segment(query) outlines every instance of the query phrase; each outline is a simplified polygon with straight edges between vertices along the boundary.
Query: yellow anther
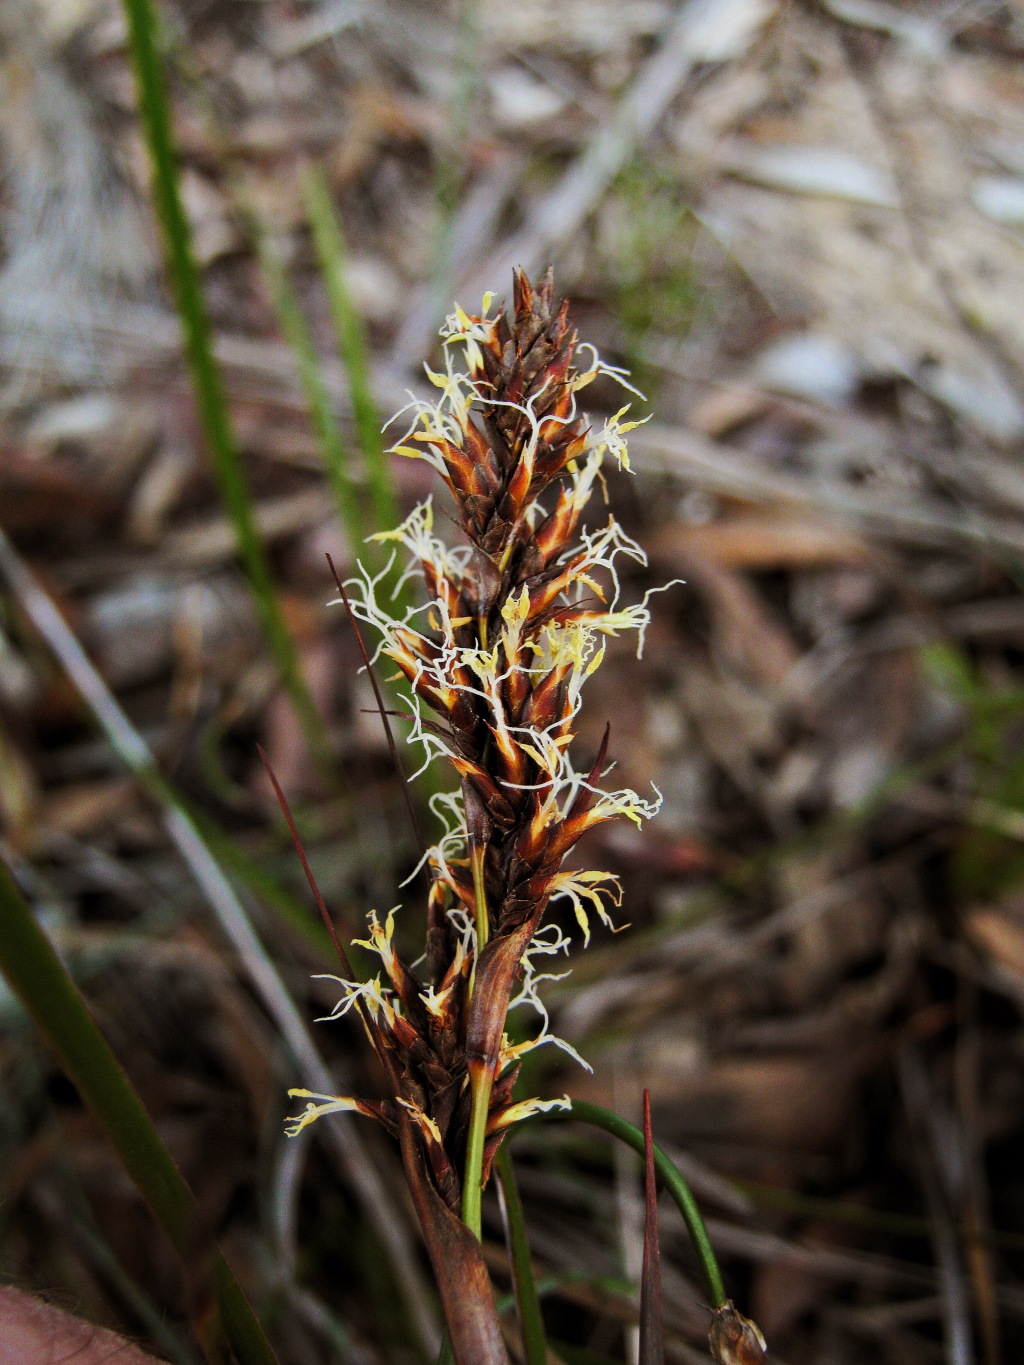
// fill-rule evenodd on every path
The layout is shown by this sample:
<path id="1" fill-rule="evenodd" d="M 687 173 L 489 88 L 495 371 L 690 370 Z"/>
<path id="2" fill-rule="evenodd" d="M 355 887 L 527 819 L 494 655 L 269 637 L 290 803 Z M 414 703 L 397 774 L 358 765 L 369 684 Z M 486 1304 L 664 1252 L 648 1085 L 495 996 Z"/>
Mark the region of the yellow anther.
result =
<path id="1" fill-rule="evenodd" d="M 436 1122 L 423 1111 L 421 1107 L 413 1102 L 400 1098 L 396 1102 L 410 1112 L 420 1128 L 427 1133 L 439 1146 L 443 1146 L 441 1134 Z"/>
<path id="2" fill-rule="evenodd" d="M 540 1113 L 550 1112 L 555 1109 L 572 1109 L 570 1097 L 566 1095 L 560 1098 L 549 1100 L 534 1099 L 518 1102 L 491 1119 L 487 1126 L 488 1135 L 502 1130 L 520 1121 Z"/>
<path id="3" fill-rule="evenodd" d="M 287 1136 L 293 1137 L 318 1118 L 328 1114 L 358 1111 L 360 1106 L 354 1098 L 325 1095 L 303 1089 L 290 1089 L 287 1094 L 291 1097 L 322 1101 L 318 1104 L 308 1103 L 301 1115 L 287 1118 L 285 1131 Z"/>

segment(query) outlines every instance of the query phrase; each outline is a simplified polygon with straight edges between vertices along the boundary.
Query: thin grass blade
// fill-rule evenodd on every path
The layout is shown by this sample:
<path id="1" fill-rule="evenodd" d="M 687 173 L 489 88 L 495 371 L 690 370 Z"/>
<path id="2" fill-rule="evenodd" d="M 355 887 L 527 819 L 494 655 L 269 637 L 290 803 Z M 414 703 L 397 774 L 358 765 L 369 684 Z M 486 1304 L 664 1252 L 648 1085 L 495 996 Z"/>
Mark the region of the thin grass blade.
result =
<path id="1" fill-rule="evenodd" d="M 641 1289 L 639 1343 L 639 1365 L 665 1365 L 664 1338 L 656 1173 L 650 1110 L 650 1093 L 646 1088 L 643 1093 L 643 1127 L 645 1174 L 645 1215 L 644 1244 Z"/>
<path id="2" fill-rule="evenodd" d="M 281 330 L 294 354 L 299 379 L 322 450 L 325 468 L 341 521 L 353 552 L 360 548 L 369 530 L 358 488 L 351 475 L 352 457 L 345 445 L 324 380 L 319 356 L 286 269 L 274 245 L 261 225 L 250 216 L 251 229 L 262 268 L 270 289 Z"/>
<path id="3" fill-rule="evenodd" d="M 534 1276 L 523 1208 L 507 1146 L 503 1144 L 495 1159 L 495 1167 L 499 1180 L 499 1193 L 501 1200 L 512 1262 L 516 1304 L 527 1365 L 546 1365 L 549 1359 L 539 1296 Z"/>
<path id="4" fill-rule="evenodd" d="M 173 291 L 184 332 L 186 353 L 200 421 L 227 515 L 231 523 L 265 637 L 317 764 L 336 786 L 341 778 L 330 757 L 329 739 L 299 665 L 298 657 L 276 596 L 270 565 L 256 524 L 252 495 L 232 433 L 226 395 L 213 353 L 212 334 L 178 181 L 178 166 L 162 60 L 159 24 L 152 0 L 123 0 L 140 100 L 141 117 L 153 171 L 153 198 L 162 231 Z"/>
<path id="5" fill-rule="evenodd" d="M 385 450 L 381 415 L 373 392 L 369 346 L 363 322 L 350 297 L 347 284 L 347 250 L 342 226 L 326 177 L 320 167 L 308 164 L 300 174 L 301 189 L 327 296 L 337 350 L 347 377 L 350 402 L 369 495 L 369 511 L 364 523 L 361 554 L 368 564 L 380 569 L 385 563 L 376 542 L 365 539 L 375 532 L 393 529 L 401 519 L 392 471 Z M 413 782 L 424 804 L 445 786 L 436 768 L 431 766 Z M 398 589 L 397 603 L 408 605 L 407 589 Z M 332 482 L 349 477 L 343 469 L 336 474 L 329 472 Z M 326 446 L 325 457 L 337 458 Z M 408 727 L 403 723 L 399 728 L 408 736 Z"/>
<path id="6" fill-rule="evenodd" d="M 374 524 L 363 533 L 393 528 L 399 521 L 397 501 L 390 469 L 384 450 L 381 416 L 373 394 L 367 339 L 361 318 L 354 306 L 347 287 L 347 252 L 342 228 L 326 178 L 319 167 L 309 165 L 301 172 L 301 188 L 326 289 L 338 352 L 347 374 L 352 410 L 367 477 Z"/>
<path id="7" fill-rule="evenodd" d="M 187 1266 L 193 1268 L 204 1249 L 201 1238 L 202 1219 L 196 1199 L 162 1142 L 135 1089 L 98 1028 L 84 1000 L 22 896 L 8 868 L 0 862 L 0 969 L 59 1059 L 62 1067 L 94 1114 L 146 1202 Z M 219 1248 L 210 1247 L 213 1290 L 223 1337 L 242 1365 L 277 1365 L 274 1351 Z M 203 1342 L 208 1354 L 217 1357 L 213 1336 Z"/>

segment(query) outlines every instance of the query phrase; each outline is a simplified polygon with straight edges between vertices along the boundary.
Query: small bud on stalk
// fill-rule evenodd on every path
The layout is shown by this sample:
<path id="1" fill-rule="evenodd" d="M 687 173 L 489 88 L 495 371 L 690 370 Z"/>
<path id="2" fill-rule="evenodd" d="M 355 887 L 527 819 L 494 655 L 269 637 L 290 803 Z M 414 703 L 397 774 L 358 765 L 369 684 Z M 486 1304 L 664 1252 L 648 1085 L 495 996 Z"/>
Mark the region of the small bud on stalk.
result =
<path id="1" fill-rule="evenodd" d="M 767 1348 L 764 1338 L 756 1324 L 737 1311 L 731 1302 L 727 1302 L 715 1311 L 709 1334 L 709 1345 L 713 1359 L 721 1365 L 760 1365 L 765 1361 Z"/>

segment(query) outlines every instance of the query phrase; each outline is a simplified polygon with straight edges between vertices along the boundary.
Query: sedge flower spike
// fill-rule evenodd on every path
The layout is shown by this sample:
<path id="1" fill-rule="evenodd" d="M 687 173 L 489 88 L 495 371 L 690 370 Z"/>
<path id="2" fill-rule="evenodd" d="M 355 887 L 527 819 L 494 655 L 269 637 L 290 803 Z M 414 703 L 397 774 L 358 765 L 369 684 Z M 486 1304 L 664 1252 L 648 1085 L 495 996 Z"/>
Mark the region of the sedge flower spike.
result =
<path id="1" fill-rule="evenodd" d="M 571 1050 L 549 1032 L 533 959 L 568 948 L 560 928 L 542 921 L 552 900 L 567 899 L 586 940 L 594 916 L 609 925 L 621 891 L 609 873 L 561 870 L 564 858 L 587 828 L 619 816 L 640 823 L 657 812 L 661 796 L 605 787 L 608 736 L 588 765 L 577 768 L 571 749 L 584 686 L 602 662 L 608 640 L 633 630 L 639 655 L 649 617 L 647 603 L 620 605 L 620 566 L 647 563 L 642 550 L 609 515 L 585 530 L 581 521 L 606 459 L 628 470 L 626 408 L 593 429 L 579 410 L 577 394 L 600 374 L 629 387 L 622 372 L 606 365 L 569 327 L 566 303 L 555 305 L 550 272 L 538 288 L 516 271 L 512 306 L 471 316 L 458 307 L 443 326 L 444 364 L 428 374 L 435 398 L 414 398 L 397 418 L 408 426 L 393 450 L 431 465 L 453 499 L 460 536 L 453 546 L 440 539 L 432 501 L 419 504 L 402 525 L 377 537 L 404 558 L 401 580 L 423 579 L 423 603 L 396 613 L 391 566 L 374 577 L 362 566 L 347 587 L 352 613 L 379 634 L 378 652 L 397 665 L 413 720 L 409 742 L 421 750 L 423 766 L 438 758 L 455 768 L 461 788 L 432 799 L 444 832 L 425 856 L 431 877 L 424 958 L 415 967 L 404 964 L 393 946 L 394 912 L 371 920 L 364 946 L 380 958 L 383 981 L 341 983 L 346 994 L 335 1015 L 357 1002 L 396 1093 L 372 1106 L 319 1095 L 291 1122 L 296 1131 L 319 1115 L 357 1107 L 403 1135 L 403 1155 L 410 1180 L 429 1181 L 430 1195 L 416 1205 L 467 1215 L 510 1123 L 549 1104 L 512 1099 L 521 1054 L 548 1041 Z M 541 1014 L 541 1030 L 528 1042 L 510 1045 L 505 1029 L 509 1009 L 527 1004 Z"/>

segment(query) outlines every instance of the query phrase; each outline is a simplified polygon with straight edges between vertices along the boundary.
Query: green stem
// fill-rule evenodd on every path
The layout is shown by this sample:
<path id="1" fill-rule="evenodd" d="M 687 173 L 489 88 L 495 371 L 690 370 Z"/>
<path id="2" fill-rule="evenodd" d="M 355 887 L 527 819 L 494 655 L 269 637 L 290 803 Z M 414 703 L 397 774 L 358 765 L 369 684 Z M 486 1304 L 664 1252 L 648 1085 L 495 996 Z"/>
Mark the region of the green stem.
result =
<path id="1" fill-rule="evenodd" d="M 204 1249 L 200 1236 L 203 1220 L 196 1198 L 161 1141 L 135 1089 L 98 1028 L 80 992 L 26 904 L 9 870 L 0 862 L 0 969 L 55 1053 L 60 1064 L 94 1114 L 156 1218 L 183 1259 L 192 1267 Z M 243 1365 L 277 1365 L 275 1354 L 220 1249 L 212 1248 L 212 1280 L 219 1313 L 219 1329 Z M 214 1339 L 206 1340 L 206 1350 L 216 1356 Z"/>
<path id="2" fill-rule="evenodd" d="M 469 1066 L 472 1103 L 464 1172 L 462 1208 L 463 1220 L 479 1239 L 481 1235 L 481 1206 L 483 1159 L 489 1106 L 494 1077 L 494 1066 L 471 1059 Z M 469 999 L 473 998 L 476 982 L 476 968 L 482 951 L 488 940 L 489 933 L 484 865 L 485 847 L 474 845 L 471 835 L 470 857 L 475 897 L 476 919 L 476 954 L 469 985 Z"/>
<path id="3" fill-rule="evenodd" d="M 655 1144 L 654 1159 L 657 1175 L 681 1212 L 702 1268 L 711 1305 L 716 1310 L 728 1302 L 720 1270 L 704 1222 L 692 1193 L 668 1156 Z M 645 1150 L 644 1137 L 641 1130 L 611 1111 L 586 1101 L 572 1100 L 571 1109 L 550 1111 L 547 1118 L 572 1118 L 602 1129 L 634 1149 L 642 1158 Z"/>
<path id="4" fill-rule="evenodd" d="M 503 1144 L 494 1160 L 503 1197 L 512 1259 L 515 1293 L 521 1334 L 525 1351 L 527 1365 L 547 1365 L 548 1355 L 539 1296 L 534 1276 L 523 1208 L 507 1146 Z"/>
<path id="5" fill-rule="evenodd" d="M 213 353 L 211 328 L 203 297 L 199 271 L 192 251 L 191 234 L 178 183 L 178 159 L 173 139 L 169 103 L 161 61 L 158 18 L 151 0 L 123 0 L 128 23 L 143 126 L 153 171 L 153 198 L 162 230 L 174 295 L 184 332 L 185 346 L 200 422 L 227 514 L 234 530 L 238 552 L 247 575 L 261 625 L 281 677 L 317 763 L 336 785 L 340 777 L 330 759 L 330 747 L 326 732 L 300 668 L 297 653 L 275 593 L 271 570 L 255 519 L 252 496 L 231 431 L 226 395 Z"/>
<path id="6" fill-rule="evenodd" d="M 488 1114 L 493 1081 L 493 1072 L 489 1066 L 475 1066 L 471 1064 L 470 1075 L 472 1104 L 465 1162 L 462 1202 L 462 1214 L 464 1222 L 479 1240 L 482 1232 L 481 1207 L 483 1158 Z"/>
<path id="7" fill-rule="evenodd" d="M 474 890 L 476 917 L 476 951 L 478 959 L 489 938 L 489 922 L 485 875 L 485 847 L 472 848 L 470 859 Z"/>

